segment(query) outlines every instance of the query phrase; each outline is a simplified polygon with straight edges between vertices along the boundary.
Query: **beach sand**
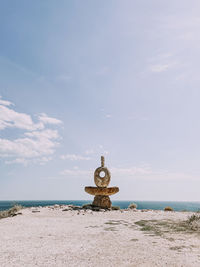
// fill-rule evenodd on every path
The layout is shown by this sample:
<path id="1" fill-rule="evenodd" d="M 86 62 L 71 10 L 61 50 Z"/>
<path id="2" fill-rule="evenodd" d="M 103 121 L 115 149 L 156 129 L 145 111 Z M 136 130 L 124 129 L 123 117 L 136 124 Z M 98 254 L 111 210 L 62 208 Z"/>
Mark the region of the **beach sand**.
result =
<path id="1" fill-rule="evenodd" d="M 90 210 L 73 210 L 63 211 L 64 207 L 54 206 L 56 207 L 30 208 L 23 209 L 21 215 L 0 220 L 0 267 L 45 266 L 45 267 L 58 266 L 155 266 L 200 266 L 200 234 L 180 229 L 181 222 L 187 219 L 192 213 L 186 212 L 143 211 L 124 210 L 95 212 Z"/>

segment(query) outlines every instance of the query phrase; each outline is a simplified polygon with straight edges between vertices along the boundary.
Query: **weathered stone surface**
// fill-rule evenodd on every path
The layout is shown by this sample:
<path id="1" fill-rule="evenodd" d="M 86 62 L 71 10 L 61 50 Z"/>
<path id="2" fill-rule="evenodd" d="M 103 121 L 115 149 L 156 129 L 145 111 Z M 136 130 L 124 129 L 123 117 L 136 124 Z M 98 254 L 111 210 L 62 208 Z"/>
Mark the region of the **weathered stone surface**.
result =
<path id="1" fill-rule="evenodd" d="M 92 204 L 95 206 L 102 208 L 107 208 L 105 209 L 110 208 L 111 208 L 112 203 L 111 202 L 109 196 L 96 195 L 94 198 L 94 200 Z"/>
<path id="2" fill-rule="evenodd" d="M 97 187 L 107 187 L 109 185 L 110 181 L 111 174 L 110 173 L 108 169 L 104 166 L 105 164 L 105 160 L 103 156 L 101 156 L 101 167 L 97 168 L 94 173 L 94 181 Z M 101 172 L 102 174 L 100 177 Z"/>
<path id="3" fill-rule="evenodd" d="M 110 181 L 111 174 L 110 174 L 109 170 L 105 167 L 100 167 L 96 169 L 94 173 L 94 181 L 97 187 L 107 187 L 109 185 Z M 101 177 L 100 174 L 102 172 L 104 173 L 104 177 Z"/>
<path id="4" fill-rule="evenodd" d="M 86 188 L 85 186 L 85 191 L 90 194 L 93 195 L 98 196 L 96 195 L 101 196 L 99 195 L 105 196 L 109 196 L 114 194 L 118 192 L 119 192 L 119 188 L 117 187 L 102 188 L 100 187 L 91 187 L 87 186 Z"/>
<path id="5" fill-rule="evenodd" d="M 113 187 L 107 188 L 107 185 L 108 187 L 110 181 L 111 175 L 109 171 L 105 166 L 105 160 L 103 156 L 101 156 L 101 167 L 97 168 L 94 173 L 94 181 L 97 187 L 95 187 L 89 186 L 85 187 L 85 191 L 90 194 L 95 196 L 92 205 L 92 209 L 93 211 L 95 207 L 99 209 L 99 208 L 104 209 L 111 209 L 111 202 L 109 196 L 119 192 L 119 188 L 117 187 Z M 103 172 L 103 175 L 101 175 L 101 172 Z"/>

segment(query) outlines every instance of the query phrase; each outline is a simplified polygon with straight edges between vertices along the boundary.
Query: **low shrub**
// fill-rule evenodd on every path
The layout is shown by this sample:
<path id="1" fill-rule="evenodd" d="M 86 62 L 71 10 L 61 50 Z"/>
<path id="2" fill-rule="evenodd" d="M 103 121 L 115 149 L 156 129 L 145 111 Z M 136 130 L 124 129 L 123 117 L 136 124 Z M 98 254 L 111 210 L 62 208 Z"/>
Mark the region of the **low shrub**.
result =
<path id="1" fill-rule="evenodd" d="M 130 209 L 136 209 L 137 208 L 137 204 L 133 203 L 132 203 L 127 207 Z"/>
<path id="2" fill-rule="evenodd" d="M 190 216 L 186 222 L 187 222 L 190 229 L 194 231 L 199 231 L 200 229 L 200 215 L 196 214 L 194 214 Z"/>
<path id="3" fill-rule="evenodd" d="M 164 211 L 174 211 L 172 207 L 168 206 L 164 208 Z"/>
<path id="4" fill-rule="evenodd" d="M 0 212 L 0 219 L 10 217 L 16 216 L 18 211 L 22 209 L 22 206 L 20 205 L 14 205 L 13 207 L 7 210 L 1 211 Z"/>
<path id="5" fill-rule="evenodd" d="M 200 215 L 194 214 L 189 217 L 188 218 L 187 222 L 190 224 L 191 223 L 195 221 L 199 221 L 200 223 Z"/>

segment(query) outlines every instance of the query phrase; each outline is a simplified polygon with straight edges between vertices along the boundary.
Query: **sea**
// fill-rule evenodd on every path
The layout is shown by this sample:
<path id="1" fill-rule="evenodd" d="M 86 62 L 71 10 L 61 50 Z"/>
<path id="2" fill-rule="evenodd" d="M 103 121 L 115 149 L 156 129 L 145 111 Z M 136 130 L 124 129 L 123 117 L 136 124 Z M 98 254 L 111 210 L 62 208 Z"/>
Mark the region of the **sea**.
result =
<path id="1" fill-rule="evenodd" d="M 118 206 L 122 209 L 126 209 L 132 203 L 136 203 L 137 205 L 137 209 L 146 209 L 159 210 L 163 210 L 166 206 L 170 206 L 171 207 L 176 211 L 193 211 L 195 212 L 200 211 L 200 202 L 188 202 L 166 201 L 139 201 L 135 200 L 131 201 L 119 201 L 115 200 L 117 201 L 112 201 L 112 205 L 114 206 Z M 48 206 L 57 204 L 62 205 L 67 205 L 71 204 L 74 205 L 81 206 L 85 204 L 91 203 L 91 200 L 38 200 L 25 200 L 27 201 L 19 200 L 21 201 L 15 200 L 11 200 L 13 201 L 0 201 L 0 211 L 5 210 L 6 210 L 17 204 L 25 207 L 29 207 Z"/>

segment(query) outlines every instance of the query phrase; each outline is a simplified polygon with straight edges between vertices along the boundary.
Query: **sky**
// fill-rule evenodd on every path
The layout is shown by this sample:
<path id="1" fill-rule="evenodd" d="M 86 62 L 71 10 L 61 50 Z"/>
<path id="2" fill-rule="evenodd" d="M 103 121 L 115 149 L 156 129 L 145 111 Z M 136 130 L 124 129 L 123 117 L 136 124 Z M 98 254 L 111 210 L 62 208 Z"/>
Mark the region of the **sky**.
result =
<path id="1" fill-rule="evenodd" d="M 200 1 L 172 0 L 168 1 L 152 0 L 106 0 L 40 1 L 22 0 L 14 1 L 0 0 L 0 187 L 0 200 L 93 200 L 84 190 L 84 186 L 94 186 L 93 172 L 100 164 L 100 156 L 105 155 L 105 164 L 111 172 L 111 186 L 119 186 L 120 192 L 110 198 L 114 200 L 155 200 L 200 201 L 200 76 L 199 72 L 200 56 Z"/>

